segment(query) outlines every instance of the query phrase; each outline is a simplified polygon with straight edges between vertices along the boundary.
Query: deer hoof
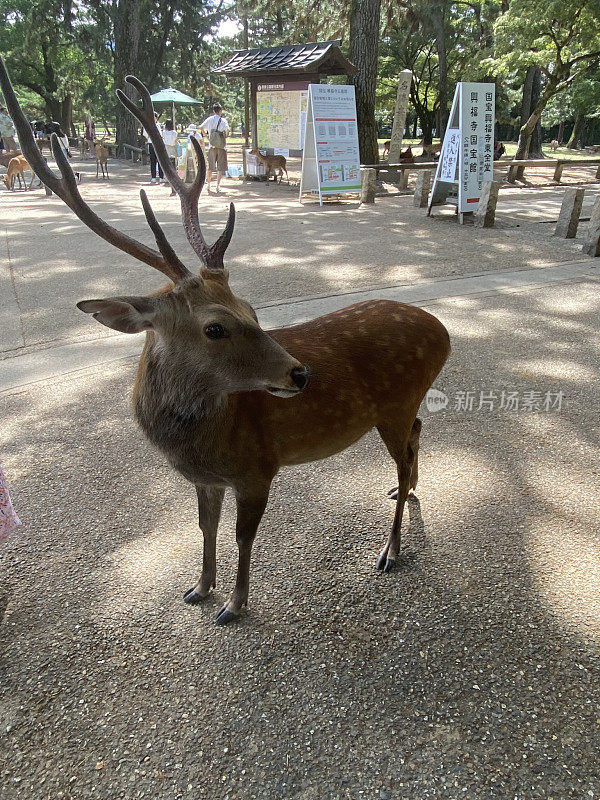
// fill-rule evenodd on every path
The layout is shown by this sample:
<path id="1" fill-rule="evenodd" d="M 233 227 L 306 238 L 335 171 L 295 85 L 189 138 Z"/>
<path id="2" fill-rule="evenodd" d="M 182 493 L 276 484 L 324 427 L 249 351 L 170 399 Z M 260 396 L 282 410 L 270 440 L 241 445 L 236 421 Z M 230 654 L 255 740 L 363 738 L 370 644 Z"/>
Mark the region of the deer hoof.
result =
<path id="1" fill-rule="evenodd" d="M 216 624 L 221 626 L 225 625 L 234 620 L 238 618 L 238 615 L 227 608 L 227 606 L 223 606 L 219 612 L 215 620 Z"/>
<path id="2" fill-rule="evenodd" d="M 386 553 L 382 553 L 378 558 L 376 565 L 377 569 L 383 573 L 387 573 L 391 571 L 395 565 L 395 559 L 389 558 Z"/>
<path id="3" fill-rule="evenodd" d="M 183 597 L 184 602 L 191 605 L 196 605 L 202 603 L 206 599 L 207 595 L 204 596 L 197 592 L 195 588 L 193 587 L 184 594 Z"/>
<path id="4" fill-rule="evenodd" d="M 399 487 L 397 486 L 388 491 L 387 496 L 392 500 L 397 500 L 398 492 Z"/>

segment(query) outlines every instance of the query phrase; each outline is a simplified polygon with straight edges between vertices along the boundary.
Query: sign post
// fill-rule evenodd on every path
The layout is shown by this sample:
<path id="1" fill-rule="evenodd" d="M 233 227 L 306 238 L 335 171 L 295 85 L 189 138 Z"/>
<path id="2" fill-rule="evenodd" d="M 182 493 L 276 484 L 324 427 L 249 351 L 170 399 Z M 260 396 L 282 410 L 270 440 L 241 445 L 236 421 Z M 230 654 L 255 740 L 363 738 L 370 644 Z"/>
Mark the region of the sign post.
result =
<path id="1" fill-rule="evenodd" d="M 491 83 L 458 82 L 456 88 L 450 115 L 428 205 L 428 216 L 433 205 L 451 202 L 456 204 L 461 225 L 466 213 L 473 213 L 477 207 L 484 182 L 493 180 L 494 121 L 495 107 L 495 85 Z"/>
<path id="2" fill-rule="evenodd" d="M 309 88 L 299 200 L 306 196 L 318 197 L 321 206 L 324 196 L 338 196 L 346 194 L 357 194 L 361 191 L 360 163 L 354 86 L 344 85 L 310 84 Z"/>

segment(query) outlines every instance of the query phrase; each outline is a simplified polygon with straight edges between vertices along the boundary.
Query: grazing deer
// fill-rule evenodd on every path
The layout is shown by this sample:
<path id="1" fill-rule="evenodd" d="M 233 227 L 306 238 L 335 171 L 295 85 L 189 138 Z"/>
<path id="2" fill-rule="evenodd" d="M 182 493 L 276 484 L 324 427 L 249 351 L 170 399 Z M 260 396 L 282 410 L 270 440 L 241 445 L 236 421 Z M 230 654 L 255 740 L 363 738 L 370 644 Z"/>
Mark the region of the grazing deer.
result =
<path id="1" fill-rule="evenodd" d="M 19 184 L 19 188 L 31 189 L 35 175 L 26 158 L 22 154 L 12 158 L 8 163 L 7 172 L 3 177 L 3 181 L 9 191 L 14 191 L 15 179 L 18 179 Z M 28 188 L 26 185 L 24 173 L 27 170 L 32 170 L 32 176 Z"/>
<path id="2" fill-rule="evenodd" d="M 276 183 L 277 179 L 277 170 L 279 175 L 279 183 L 281 183 L 284 170 L 289 184 L 289 179 L 286 165 L 287 163 L 286 158 L 281 155 L 263 155 L 259 149 L 256 147 L 249 151 L 251 154 L 256 156 L 266 168 L 267 176 L 267 180 L 269 179 L 269 175 L 273 172 L 273 178 Z"/>
<path id="3" fill-rule="evenodd" d="M 555 153 L 558 148 L 559 148 L 559 144 L 558 140 L 555 139 L 550 142 L 550 147 Z"/>
<path id="4" fill-rule="evenodd" d="M 149 440 L 163 452 L 176 470 L 195 486 L 204 545 L 202 571 L 198 582 L 184 594 L 184 602 L 194 605 L 208 596 L 216 582 L 216 535 L 225 488 L 233 489 L 237 506 L 236 538 L 240 555 L 234 592 L 215 618 L 219 625 L 235 619 L 247 604 L 251 548 L 268 499 L 271 483 L 280 468 L 321 459 L 342 451 L 376 426 L 398 469 L 397 505 L 391 533 L 376 563 L 380 571 L 389 572 L 398 557 L 403 510 L 410 487 L 416 485 L 418 441 L 421 423 L 417 416 L 419 405 L 449 355 L 449 336 L 442 323 L 422 309 L 387 300 L 363 302 L 292 327 L 264 332 L 251 305 L 231 292 L 223 259 L 233 232 L 236 211 L 231 203 L 226 228 L 213 245 L 206 243 L 198 219 L 198 198 L 205 180 L 206 164 L 199 143 L 192 137 L 199 169 L 191 187 L 182 182 L 170 160 L 154 120 L 151 98 L 144 84 L 130 75 L 126 79 L 141 95 L 142 107 L 117 90 L 118 97 L 149 134 L 166 177 L 180 197 L 183 225 L 189 242 L 203 264 L 199 274 L 189 270 L 178 258 L 158 223 L 142 189 L 142 206 L 158 247 L 158 252 L 112 227 L 99 218 L 81 198 L 70 167 L 55 137 L 52 148 L 62 177 L 58 179 L 40 157 L 0 59 L 0 82 L 23 147 L 38 175 L 90 229 L 120 249 L 161 272 L 171 283 L 151 296 L 122 296 L 81 301 L 77 306 L 100 323 L 120 332 L 147 334 L 133 393 L 135 416 Z"/>
<path id="5" fill-rule="evenodd" d="M 109 151 L 104 145 L 105 137 L 99 142 L 94 142 L 94 151 L 97 167 L 97 172 L 96 177 L 98 178 L 99 167 L 101 167 L 103 180 L 105 177 L 105 169 L 106 171 L 106 179 L 109 180 L 108 169 L 108 163 Z"/>

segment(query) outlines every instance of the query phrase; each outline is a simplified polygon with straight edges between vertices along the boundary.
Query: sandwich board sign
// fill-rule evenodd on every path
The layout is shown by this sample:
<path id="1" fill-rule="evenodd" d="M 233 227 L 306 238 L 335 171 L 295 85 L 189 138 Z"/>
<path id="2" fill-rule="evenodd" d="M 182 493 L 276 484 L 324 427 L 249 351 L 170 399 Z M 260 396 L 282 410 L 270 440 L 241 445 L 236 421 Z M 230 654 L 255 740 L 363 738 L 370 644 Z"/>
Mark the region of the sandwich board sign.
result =
<path id="1" fill-rule="evenodd" d="M 348 193 L 357 194 L 361 189 L 358 135 L 354 85 L 309 84 L 303 159 L 299 199 L 308 196 L 318 198 L 321 205 L 325 196 L 338 196 Z"/>
<path id="2" fill-rule="evenodd" d="M 458 82 L 456 88 L 450 115 L 428 205 L 428 215 L 433 205 L 449 202 L 456 203 L 461 223 L 465 213 L 474 212 L 479 202 L 483 181 L 493 181 L 494 120 L 495 110 L 495 84 L 489 83 Z"/>

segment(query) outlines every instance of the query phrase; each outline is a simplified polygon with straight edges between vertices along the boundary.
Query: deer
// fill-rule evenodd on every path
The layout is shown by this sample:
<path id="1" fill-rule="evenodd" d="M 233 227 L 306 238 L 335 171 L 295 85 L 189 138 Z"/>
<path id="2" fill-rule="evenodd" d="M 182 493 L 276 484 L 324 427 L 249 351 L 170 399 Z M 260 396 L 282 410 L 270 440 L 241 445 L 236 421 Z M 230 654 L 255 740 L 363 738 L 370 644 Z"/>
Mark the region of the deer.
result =
<path id="1" fill-rule="evenodd" d="M 277 172 L 279 175 L 279 183 L 281 183 L 284 170 L 289 184 L 289 179 L 286 165 L 287 163 L 286 158 L 281 155 L 263 155 L 257 146 L 250 151 L 251 154 L 256 156 L 266 168 L 268 181 L 270 173 L 273 172 L 273 180 L 277 182 Z"/>
<path id="2" fill-rule="evenodd" d="M 251 304 L 232 293 L 224 259 L 235 225 L 235 207 L 231 202 L 224 230 L 212 245 L 205 240 L 198 217 L 198 199 L 205 182 L 206 164 L 199 143 L 192 138 L 199 167 L 192 185 L 185 184 L 170 161 L 154 119 L 152 101 L 145 85 L 132 75 L 124 78 L 140 95 L 141 105 L 117 90 L 119 100 L 148 132 L 166 177 L 179 195 L 184 231 L 201 264 L 199 272 L 188 268 L 178 257 L 155 216 L 143 189 L 140 193 L 142 206 L 158 251 L 107 225 L 81 198 L 71 167 L 54 136 L 51 144 L 61 177 L 57 177 L 39 157 L 1 59 L 0 82 L 23 148 L 40 179 L 67 204 L 87 227 L 117 248 L 160 272 L 170 282 L 154 294 L 118 296 L 78 301 L 77 307 L 97 322 L 121 333 L 146 335 L 132 394 L 134 415 L 145 436 L 196 490 L 199 527 L 203 537 L 202 568 L 197 582 L 182 595 L 186 605 L 202 604 L 216 586 L 217 530 L 226 488 L 234 491 L 238 564 L 234 590 L 216 615 L 216 623 L 223 626 L 239 618 L 248 604 L 251 552 L 275 475 L 283 468 L 323 459 L 342 451 L 376 427 L 396 467 L 398 484 L 393 526 L 375 565 L 383 574 L 391 571 L 399 557 L 403 511 L 410 489 L 416 489 L 420 430 L 419 405 L 449 356 L 449 332 L 437 318 L 419 307 L 387 300 L 368 300 L 287 328 L 264 331 Z"/>
<path id="3" fill-rule="evenodd" d="M 103 180 L 104 180 L 106 170 L 106 179 L 109 180 L 108 169 L 108 163 L 109 151 L 104 145 L 106 136 L 99 142 L 94 142 L 94 154 L 96 159 L 97 171 L 96 177 L 98 178 L 99 167 L 101 167 Z"/>
<path id="4" fill-rule="evenodd" d="M 399 161 L 408 163 L 412 163 L 414 159 L 412 149 L 409 145 L 404 151 L 400 152 L 399 157 Z M 387 140 L 389 141 L 384 142 L 382 155 L 382 159 L 389 158 L 390 147 L 391 145 L 391 140 Z"/>
<path id="5" fill-rule="evenodd" d="M 3 177 L 3 181 L 9 191 L 14 191 L 15 179 L 18 179 L 19 184 L 19 188 L 31 189 L 36 174 L 32 171 L 32 177 L 29 186 L 26 185 L 24 173 L 27 170 L 32 170 L 26 158 L 22 154 L 11 158 L 8 164 L 7 172 Z"/>

